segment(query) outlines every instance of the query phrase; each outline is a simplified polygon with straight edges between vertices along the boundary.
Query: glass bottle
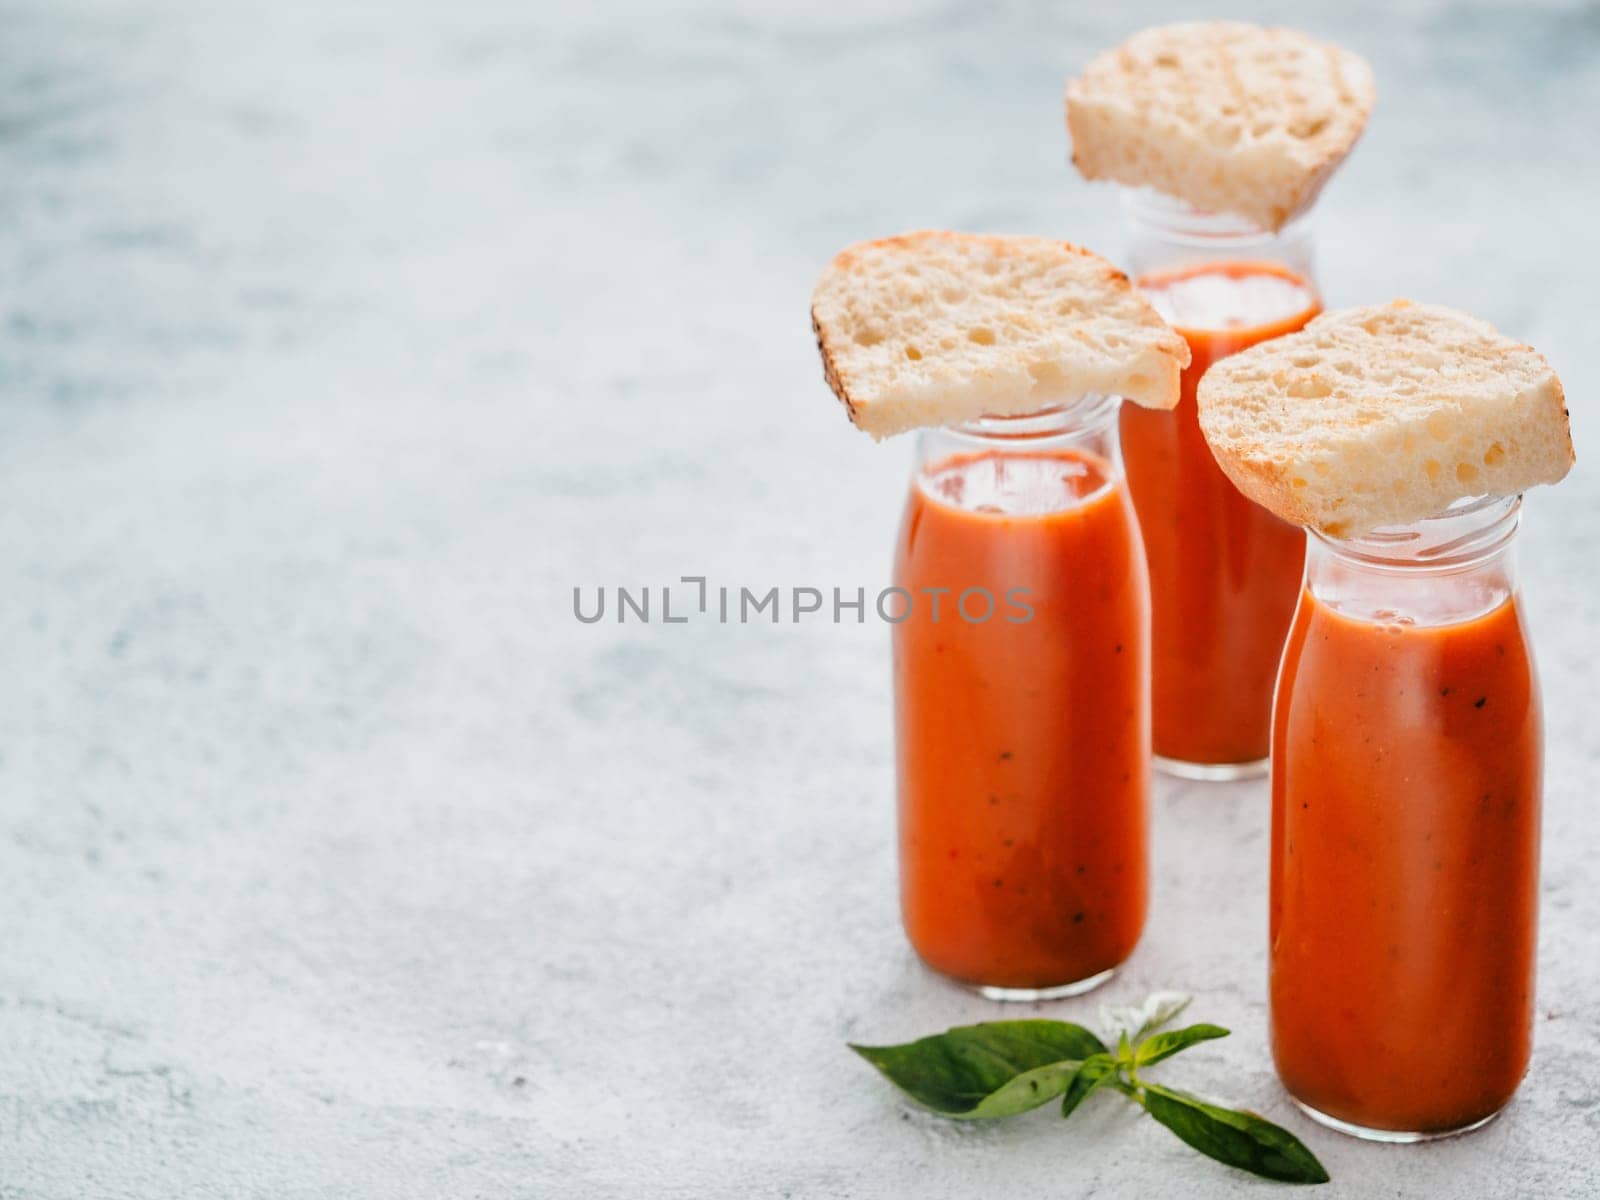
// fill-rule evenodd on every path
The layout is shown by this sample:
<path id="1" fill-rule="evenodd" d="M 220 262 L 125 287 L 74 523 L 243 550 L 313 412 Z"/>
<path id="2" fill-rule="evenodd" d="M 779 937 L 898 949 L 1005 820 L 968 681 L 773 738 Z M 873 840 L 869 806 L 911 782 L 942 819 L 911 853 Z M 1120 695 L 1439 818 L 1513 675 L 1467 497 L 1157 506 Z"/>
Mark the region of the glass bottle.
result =
<path id="1" fill-rule="evenodd" d="M 1141 933 L 1147 904 L 1149 793 L 1148 581 L 1118 448 L 1118 398 L 1089 396 L 1026 416 L 989 418 L 923 433 L 893 568 L 902 617 L 893 629 L 902 914 L 913 949 L 933 969 L 998 999 L 1028 1000 L 1075 994 L 1103 982 L 1131 952 Z"/>
<path id="2" fill-rule="evenodd" d="M 1142 292 L 1189 343 L 1192 355 L 1177 408 L 1167 413 L 1125 404 L 1120 425 L 1128 478 L 1143 533 L 1153 599 L 1153 743 L 1158 767 L 1189 778 L 1226 779 L 1265 774 L 1273 692 L 1280 652 L 1300 587 L 1304 542 L 1302 532 L 1242 496 L 1224 476 L 1199 431 L 1195 397 L 1198 381 L 1212 362 L 1261 341 L 1298 330 L 1321 309 L 1313 276 L 1310 222 L 1302 216 L 1276 234 L 1261 230 L 1236 217 L 1198 213 L 1180 201 L 1149 191 L 1123 191 L 1131 271 Z"/>
<path id="3" fill-rule="evenodd" d="M 1277 1069 L 1288 1091 L 1311 1116 L 1346 1132 L 1385 1141 L 1414 1141 L 1474 1128 L 1490 1120 L 1510 1099 L 1527 1067 L 1532 1037 L 1543 746 L 1539 690 L 1519 608 L 1513 553 L 1520 499 L 1463 501 L 1439 517 L 1345 541 L 1310 536 L 1304 589 L 1285 651 L 1276 700 L 1272 757 L 1270 976 L 1272 1039 Z"/>

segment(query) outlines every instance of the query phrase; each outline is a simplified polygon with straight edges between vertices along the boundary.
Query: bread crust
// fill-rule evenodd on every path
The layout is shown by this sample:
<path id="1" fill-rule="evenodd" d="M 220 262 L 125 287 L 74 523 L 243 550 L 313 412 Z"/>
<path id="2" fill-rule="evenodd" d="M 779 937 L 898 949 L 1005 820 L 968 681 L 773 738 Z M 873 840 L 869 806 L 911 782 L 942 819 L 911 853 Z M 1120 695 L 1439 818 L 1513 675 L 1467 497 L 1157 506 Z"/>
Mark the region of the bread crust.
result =
<path id="1" fill-rule="evenodd" d="M 856 410 L 850 399 L 849 393 L 839 373 L 829 341 L 828 336 L 813 305 L 811 312 L 812 327 L 823 368 L 824 378 L 830 389 L 845 407 L 847 415 L 854 425 L 858 423 Z"/>

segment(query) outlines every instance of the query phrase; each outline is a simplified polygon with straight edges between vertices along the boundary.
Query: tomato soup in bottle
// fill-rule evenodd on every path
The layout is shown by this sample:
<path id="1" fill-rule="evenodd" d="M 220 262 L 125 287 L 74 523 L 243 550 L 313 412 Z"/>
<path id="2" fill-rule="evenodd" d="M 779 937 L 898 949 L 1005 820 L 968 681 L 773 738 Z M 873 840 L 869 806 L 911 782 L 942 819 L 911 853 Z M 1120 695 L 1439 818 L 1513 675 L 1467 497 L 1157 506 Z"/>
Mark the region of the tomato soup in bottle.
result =
<path id="1" fill-rule="evenodd" d="M 1272 1046 L 1283 1084 L 1302 1105 L 1329 1121 L 1405 1139 L 1486 1122 L 1508 1102 L 1524 1072 L 1531 1049 L 1543 746 L 1538 689 L 1516 591 L 1512 550 L 1520 503 L 1514 498 L 1473 503 L 1443 515 L 1347 541 L 1312 535 L 1304 591 L 1284 655 L 1273 744 L 1270 933 Z"/>
<path id="2" fill-rule="evenodd" d="M 1087 397 L 1057 410 L 1020 418 L 990 418 L 924 434 L 895 553 L 894 583 L 912 599 L 893 635 L 902 909 L 907 935 L 921 958 L 939 972 L 999 996 L 1066 995 L 1100 983 L 1132 951 L 1144 923 L 1148 885 L 1149 756 L 1148 587 L 1135 518 L 1117 452 L 1117 398 Z"/>
<path id="3" fill-rule="evenodd" d="M 1270 1008 L 1273 1055 L 1286 1090 L 1307 1113 L 1336 1129 L 1375 1140 L 1414 1141 L 1470 1130 L 1490 1120 L 1511 1099 L 1528 1065 L 1533 1027 L 1543 746 L 1539 691 L 1523 620 L 1513 554 L 1523 488 L 1563 478 L 1573 459 L 1561 384 L 1542 357 L 1463 313 L 1402 302 L 1322 316 L 1300 333 L 1242 353 L 1209 373 L 1199 394 L 1201 427 L 1230 478 L 1276 513 L 1310 528 L 1304 583 L 1276 685 L 1271 759 Z"/>
<path id="4" fill-rule="evenodd" d="M 921 427 L 916 464 L 895 547 L 891 610 L 901 913 L 911 948 L 933 970 L 998 1000 L 1033 1000 L 1079 993 L 1104 981 L 1135 948 L 1147 913 L 1150 792 L 1149 597 L 1147 570 L 1119 450 L 1118 415 L 1125 401 L 1170 409 L 1177 401 L 1189 349 L 1118 269 L 1086 251 L 1054 240 L 926 232 L 852 246 L 834 259 L 813 296 L 813 319 L 827 379 L 857 425 L 877 437 Z"/>
<path id="5" fill-rule="evenodd" d="M 1126 406 L 1120 424 L 1130 487 L 1140 520 L 1152 586 L 1154 752 L 1162 769 L 1189 778 L 1228 779 L 1264 774 L 1269 744 L 1272 692 L 1281 651 L 1300 589 L 1305 540 L 1303 532 L 1242 495 L 1220 470 L 1199 429 L 1196 404 L 1198 382 L 1216 361 L 1260 342 L 1297 331 L 1321 310 L 1312 278 L 1309 227 L 1304 218 L 1273 234 L 1235 217 L 1203 215 L 1155 193 L 1126 192 L 1125 201 L 1137 285 L 1192 348 L 1178 406 L 1169 412 Z"/>
<path id="6" fill-rule="evenodd" d="M 1197 425 L 1195 391 L 1212 364 L 1252 345 L 1297 331 L 1321 309 L 1313 277 L 1309 216 L 1319 192 L 1359 139 L 1377 97 L 1372 72 L 1358 55 L 1295 30 L 1227 20 L 1147 27 L 1092 59 L 1066 87 L 1065 112 L 1074 165 L 1085 178 L 1121 184 L 1128 232 L 1128 268 L 1145 295 L 1187 340 L 1193 354 L 1175 410 L 1124 409 L 1121 432 L 1128 480 L 1144 539 L 1152 590 L 1153 746 L 1157 768 L 1188 779 L 1234 779 L 1266 774 L 1275 670 L 1299 592 L 1304 534 L 1242 496 L 1214 462 Z"/>

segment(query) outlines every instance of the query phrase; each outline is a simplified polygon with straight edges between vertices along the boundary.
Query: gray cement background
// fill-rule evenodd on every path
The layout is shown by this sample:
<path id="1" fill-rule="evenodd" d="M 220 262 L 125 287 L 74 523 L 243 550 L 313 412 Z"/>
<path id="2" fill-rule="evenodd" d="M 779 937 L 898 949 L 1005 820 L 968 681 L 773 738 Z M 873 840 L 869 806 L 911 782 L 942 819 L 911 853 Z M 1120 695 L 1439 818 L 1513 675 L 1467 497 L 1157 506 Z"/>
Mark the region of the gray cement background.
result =
<path id="1" fill-rule="evenodd" d="M 0 1197 L 1224 1196 L 1271 1188 L 1208 1162 L 1106 1101 L 1063 1125 L 1049 1113 L 993 1128 L 956 1127 L 908 1110 L 842 1043 L 897 1039 L 1002 1012 L 931 977 L 913 962 L 896 923 L 886 630 L 880 626 L 579 625 L 570 612 L 574 585 L 882 586 L 911 448 L 854 434 L 821 383 L 805 312 L 815 272 L 847 240 L 927 225 L 1058 234 L 1118 254 L 1114 198 L 1071 175 L 1059 109 L 1061 81 L 1095 49 L 1184 8 L 1146 3 L 496 4 L 38 1 L 0 4 L 0 1092 Z M 1594 299 L 1600 11 L 1594 4 L 1356 3 L 1228 6 L 1233 14 L 1292 21 L 1358 49 L 1376 65 L 1383 97 L 1369 135 L 1320 206 L 1320 274 L 1333 305 L 1406 295 L 1469 307 L 1545 351 L 1567 381 L 1581 465 L 1565 485 L 1529 496 L 1523 538 L 1525 593 L 1548 701 L 1548 784 L 1538 1046 L 1523 1092 L 1501 1121 L 1468 1140 L 1422 1148 L 1371 1148 L 1293 1116 L 1273 1079 L 1264 1043 L 1265 789 L 1159 784 L 1156 894 L 1146 941 L 1106 995 L 1047 1008 L 1069 1019 L 1158 987 L 1197 992 L 1193 1014 L 1236 1031 L 1174 1063 L 1169 1078 L 1258 1107 L 1302 1133 L 1334 1174 L 1329 1197 L 1582 1196 L 1600 1193 L 1599 699 L 1594 680 L 1600 440 Z"/>

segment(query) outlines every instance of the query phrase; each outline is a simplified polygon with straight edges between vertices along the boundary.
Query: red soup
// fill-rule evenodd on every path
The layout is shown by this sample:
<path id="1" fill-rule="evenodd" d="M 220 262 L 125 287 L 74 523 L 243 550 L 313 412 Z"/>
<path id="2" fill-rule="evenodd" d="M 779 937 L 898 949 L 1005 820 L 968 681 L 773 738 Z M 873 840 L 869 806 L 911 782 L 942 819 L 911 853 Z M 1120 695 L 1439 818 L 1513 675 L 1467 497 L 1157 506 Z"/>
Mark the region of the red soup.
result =
<path id="1" fill-rule="evenodd" d="M 1349 616 L 1308 591 L 1302 597 L 1283 661 L 1273 739 L 1270 952 L 1272 1043 L 1279 1074 L 1293 1097 L 1324 1116 L 1368 1130 L 1435 1133 L 1468 1127 L 1493 1115 L 1510 1099 L 1529 1061 L 1533 1013 L 1542 750 L 1540 704 L 1519 609 L 1511 596 L 1479 615 L 1435 625 Z"/>
<path id="2" fill-rule="evenodd" d="M 1132 506 L 1115 461 L 1084 451 L 1045 452 L 984 451 L 928 462 L 916 477 L 902 522 L 894 582 L 914 595 L 912 614 L 894 630 L 902 911 L 909 940 L 927 965 L 958 980 L 996 990 L 1056 989 L 1093 982 L 1128 956 L 1140 935 L 1146 911 L 1149 780 L 1147 585 Z M 973 622 L 957 610 L 958 599 L 971 588 L 989 592 L 997 602 L 993 617 Z M 950 588 L 935 619 L 925 589 Z M 966 612 L 975 616 L 984 607 L 972 590 Z"/>
<path id="3" fill-rule="evenodd" d="M 1188 340 L 1193 360 L 1183 374 L 1180 404 L 1170 413 L 1124 404 L 1120 427 L 1129 484 L 1138 513 L 1150 574 L 1153 608 L 1153 752 L 1176 763 L 1222 766 L 1258 762 L 1268 754 L 1274 679 L 1299 589 L 1304 553 L 1304 533 L 1242 496 L 1217 466 L 1198 426 L 1196 387 L 1211 363 L 1260 342 L 1298 330 L 1321 309 L 1307 281 L 1275 263 L 1243 262 L 1214 264 L 1143 277 L 1139 288 Z"/>

